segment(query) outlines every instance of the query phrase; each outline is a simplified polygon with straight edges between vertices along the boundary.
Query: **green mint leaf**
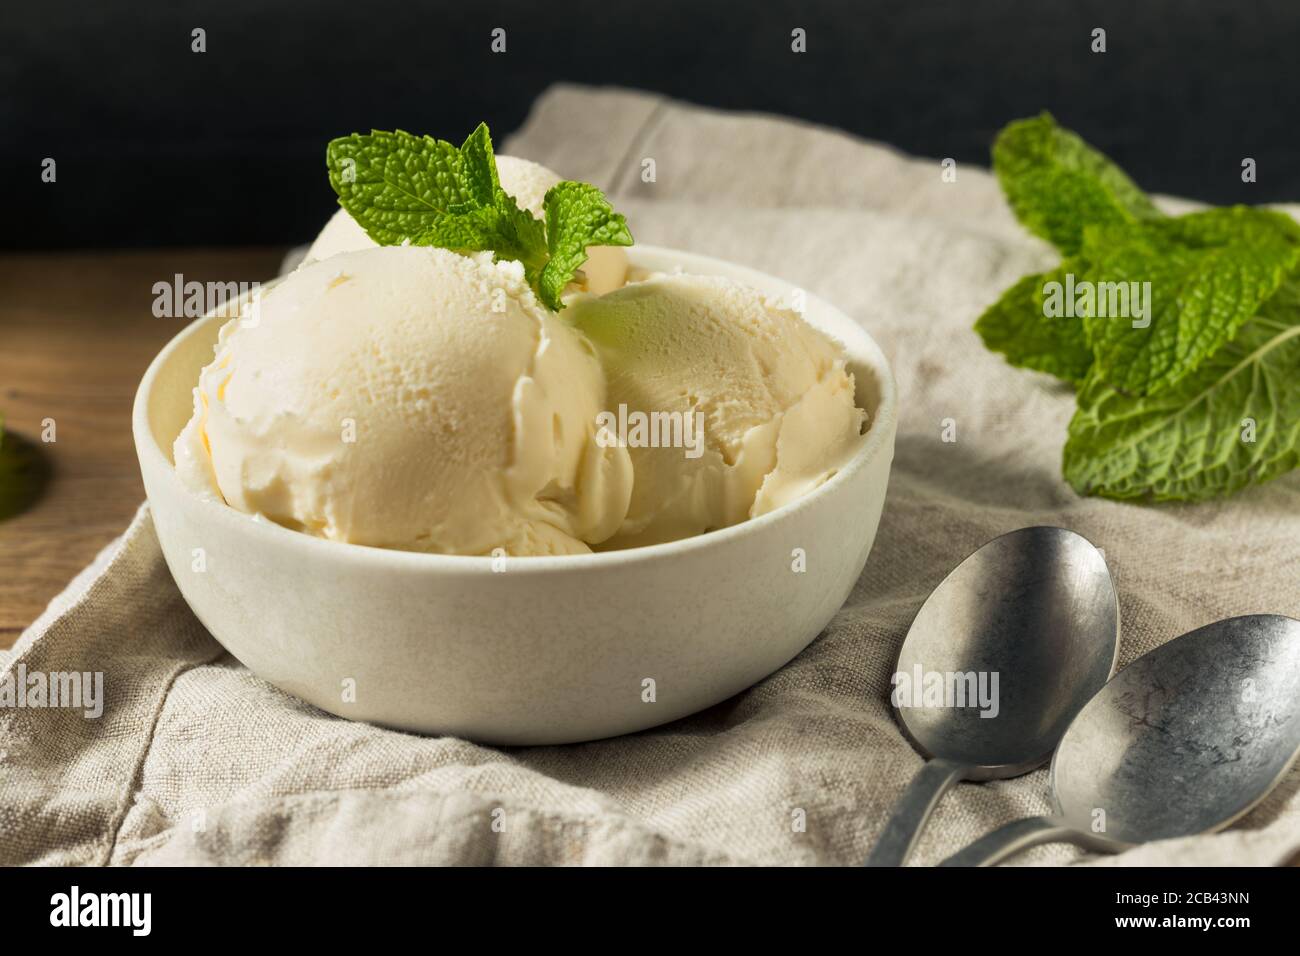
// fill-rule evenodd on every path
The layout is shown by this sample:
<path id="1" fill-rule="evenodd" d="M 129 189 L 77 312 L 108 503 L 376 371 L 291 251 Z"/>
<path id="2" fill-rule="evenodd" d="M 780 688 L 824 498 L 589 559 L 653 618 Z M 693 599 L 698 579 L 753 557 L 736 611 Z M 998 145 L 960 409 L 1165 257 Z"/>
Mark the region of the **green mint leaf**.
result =
<path id="1" fill-rule="evenodd" d="M 542 272 L 548 261 L 548 246 L 545 226 L 542 220 L 536 218 L 528 211 L 519 207 L 513 197 L 498 189 L 496 200 L 496 207 L 498 211 L 498 233 L 501 244 L 496 249 L 498 259 L 516 259 L 523 263 L 528 281 L 534 290 L 546 302 L 540 293 Z M 547 306 L 558 312 L 559 306 L 547 302 Z"/>
<path id="2" fill-rule="evenodd" d="M 1094 373 L 1079 394 L 1079 408 L 1071 422 L 1064 452 L 1064 476 L 1079 493 L 1122 499 L 1197 500 L 1233 493 L 1250 484 L 1264 482 L 1300 466 L 1300 287 L 1291 281 L 1229 342 L 1193 373 L 1158 395 L 1126 397 Z"/>
<path id="3" fill-rule="evenodd" d="M 1293 243 L 1300 243 L 1300 225 L 1287 214 L 1258 207 L 1237 205 L 1208 209 L 1160 220 L 1157 225 L 1168 239 L 1195 247 L 1219 246 L 1238 239 L 1254 240 L 1264 238 L 1274 238 Z"/>
<path id="4" fill-rule="evenodd" d="M 1080 250 L 1084 228 L 1091 225 L 1133 223 L 1161 217 L 1148 198 L 1118 167 L 1075 134 L 1058 126 L 1047 112 L 1037 117 L 1013 122 L 1001 131 L 992 150 L 994 171 L 1017 218 L 1030 231 L 1051 242 L 1067 256 Z"/>
<path id="5" fill-rule="evenodd" d="M 1074 317 L 1046 317 L 1044 307 L 1045 286 L 1052 282 L 1063 283 L 1065 275 L 1074 265 L 1068 261 L 1052 272 L 1026 276 L 1005 291 L 998 301 L 985 310 L 975 324 L 975 329 L 990 350 L 1002 353 L 1010 364 L 1048 373 L 1073 384 L 1079 384 L 1085 379 L 1093 363 L 1093 354 L 1084 333 L 1081 319 Z"/>
<path id="6" fill-rule="evenodd" d="M 1022 278 L 979 318 L 976 328 L 989 348 L 1004 353 L 1010 362 L 1081 383 L 1062 461 L 1065 477 L 1078 492 L 1124 499 L 1197 500 L 1230 493 L 1300 466 L 1300 225 L 1280 212 L 1242 207 L 1214 209 L 1173 218 L 1163 217 L 1133 183 L 1107 159 L 1045 115 L 1008 125 L 994 146 L 994 167 L 1013 210 L 1027 228 L 1054 243 L 1067 257 L 1054 272 Z M 1066 314 L 1082 317 L 1062 322 L 1046 307 L 1046 283 L 1069 279 Z"/>
<path id="7" fill-rule="evenodd" d="M 1087 275 L 1096 293 L 1083 323 L 1101 378 L 1120 391 L 1134 395 L 1157 394 L 1179 382 L 1236 335 L 1297 264 L 1300 247 L 1289 238 L 1284 216 L 1242 207 L 1209 210 L 1141 225 L 1088 227 L 1085 231 L 1083 255 L 1088 265 Z"/>
<path id="8" fill-rule="evenodd" d="M 624 217 L 614 211 L 600 190 L 587 183 L 564 181 L 553 186 L 547 193 L 544 200 L 547 246 L 550 257 L 541 273 L 539 295 L 544 304 L 557 311 L 561 308 L 559 296 L 586 260 L 588 246 L 629 246 L 634 243 Z"/>
<path id="9" fill-rule="evenodd" d="M 431 245 L 459 252 L 493 251 L 495 261 L 516 260 L 523 262 L 528 281 L 536 289 L 547 254 L 544 225 L 519 205 L 501 188 L 489 131 L 485 124 L 480 124 L 460 146 L 459 184 L 464 200 L 451 205 L 412 241 L 418 245 Z"/>
<path id="10" fill-rule="evenodd" d="M 433 246 L 463 253 L 492 250 L 496 239 L 497 223 L 497 211 L 494 207 L 469 209 L 463 212 L 446 214 L 436 219 L 431 226 L 412 241 L 413 245 Z"/>
<path id="11" fill-rule="evenodd" d="M 414 240 L 413 244 L 440 247 L 461 253 L 492 251 L 496 261 L 517 260 L 523 262 L 529 283 L 536 289 L 548 257 L 543 223 L 516 206 L 509 196 L 500 191 L 493 205 L 444 215 Z"/>
<path id="12" fill-rule="evenodd" d="M 460 150 L 463 162 L 461 170 L 462 185 L 474 206 L 483 207 L 493 205 L 501 191 L 490 134 L 486 124 L 482 123 L 467 137 Z"/>
<path id="13" fill-rule="evenodd" d="M 39 445 L 26 441 L 16 432 L 3 432 L 3 417 L 0 415 L 0 521 L 4 521 L 25 511 L 39 500 L 51 477 L 49 461 L 38 451 Z"/>
<path id="14" fill-rule="evenodd" d="M 479 183 L 465 170 L 466 159 L 454 144 L 400 131 L 388 132 L 373 130 L 369 135 L 356 134 L 331 141 L 327 148 L 327 164 L 330 182 L 341 204 L 379 245 L 395 245 L 421 235 L 450 210 L 463 210 L 477 203 Z"/>
<path id="15" fill-rule="evenodd" d="M 594 185 L 563 181 L 550 190 L 545 199 L 545 222 L 534 217 L 501 188 L 489 130 L 481 123 L 459 148 L 447 142 L 398 132 L 373 131 L 332 140 L 327 149 L 328 176 L 343 208 L 381 245 L 413 244 L 439 247 L 462 253 L 491 251 L 496 261 L 518 260 L 539 299 L 554 312 L 563 308 L 560 295 L 586 259 L 588 245 L 632 245 L 626 223 Z"/>

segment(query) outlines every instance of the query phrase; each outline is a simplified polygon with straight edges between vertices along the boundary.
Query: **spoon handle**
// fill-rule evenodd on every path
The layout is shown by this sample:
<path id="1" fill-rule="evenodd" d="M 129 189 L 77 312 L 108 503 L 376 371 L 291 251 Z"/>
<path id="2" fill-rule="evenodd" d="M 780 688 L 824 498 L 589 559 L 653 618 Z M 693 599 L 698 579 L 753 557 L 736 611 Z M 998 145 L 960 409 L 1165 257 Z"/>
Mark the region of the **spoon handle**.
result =
<path id="1" fill-rule="evenodd" d="M 965 777 L 971 768 L 952 761 L 937 758 L 929 761 L 917 772 L 909 786 L 897 802 L 881 835 L 864 865 L 874 867 L 902 866 L 909 855 L 920 833 L 940 798 L 952 785 Z"/>
<path id="2" fill-rule="evenodd" d="M 989 833 L 939 864 L 946 867 L 992 866 L 1033 846 L 1055 842 L 1064 842 L 1100 852 L 1114 853 L 1126 848 L 1126 845 L 1099 835 L 1076 829 L 1059 819 L 1051 817 L 1036 817 L 1017 820 Z"/>

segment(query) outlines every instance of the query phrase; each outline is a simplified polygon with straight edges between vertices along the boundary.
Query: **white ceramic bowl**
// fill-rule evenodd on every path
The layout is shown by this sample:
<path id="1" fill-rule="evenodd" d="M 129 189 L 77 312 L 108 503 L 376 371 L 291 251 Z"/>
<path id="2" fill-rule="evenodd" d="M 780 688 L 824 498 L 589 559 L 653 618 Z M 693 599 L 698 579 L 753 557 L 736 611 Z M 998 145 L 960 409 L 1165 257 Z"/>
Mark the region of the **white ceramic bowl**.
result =
<path id="1" fill-rule="evenodd" d="M 843 344 L 856 377 L 858 402 L 872 417 L 860 454 L 828 482 L 795 503 L 739 525 L 685 540 L 630 550 L 577 556 L 512 558 L 497 572 L 490 558 L 411 553 L 329 542 L 261 521 L 189 493 L 172 470 L 171 445 L 190 415 L 198 370 L 210 360 L 221 318 L 202 318 L 186 328 L 154 359 L 139 387 L 133 410 L 134 438 L 154 522 L 168 566 L 189 606 L 217 640 L 257 675 L 333 714 L 412 731 L 462 736 L 482 742 L 513 745 L 572 742 L 626 733 L 671 721 L 724 700 L 779 668 L 811 643 L 834 615 L 859 577 L 876 534 L 894 449 L 897 401 L 893 376 L 879 347 L 856 322 L 811 295 L 804 316 Z M 789 283 L 715 259 L 640 245 L 630 252 L 635 268 L 731 276 L 780 298 L 793 293 Z M 806 554 L 806 571 L 796 572 L 796 548 Z"/>

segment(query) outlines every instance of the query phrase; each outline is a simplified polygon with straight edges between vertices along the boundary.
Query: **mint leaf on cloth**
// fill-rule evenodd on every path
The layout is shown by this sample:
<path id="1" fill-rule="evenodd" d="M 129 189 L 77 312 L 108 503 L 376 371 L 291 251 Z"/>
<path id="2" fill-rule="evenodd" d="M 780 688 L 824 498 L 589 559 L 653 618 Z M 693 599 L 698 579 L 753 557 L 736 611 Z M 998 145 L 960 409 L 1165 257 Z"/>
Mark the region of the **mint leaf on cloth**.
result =
<path id="1" fill-rule="evenodd" d="M 1096 371 L 1079 393 L 1079 408 L 1070 424 L 1064 452 L 1064 475 L 1077 492 L 1121 499 L 1196 500 L 1233 493 L 1250 484 L 1267 481 L 1300 466 L 1300 286 L 1289 282 L 1241 332 L 1177 385 L 1154 396 L 1125 396 L 1103 381 Z"/>
<path id="2" fill-rule="evenodd" d="M 1085 380 L 1093 362 L 1093 354 L 1085 335 L 1081 319 L 1069 316 L 1047 317 L 1044 308 L 1044 289 L 1048 282 L 1064 282 L 1066 273 L 1076 266 L 1072 263 L 1065 263 L 1053 272 L 1025 276 L 1012 286 L 980 316 L 974 327 L 988 349 L 1002 353 L 1010 364 L 1045 372 L 1072 384 L 1080 384 Z"/>
<path id="3" fill-rule="evenodd" d="M 1079 251 L 1085 226 L 1129 223 L 1157 219 L 1161 216 L 1143 192 L 1113 163 L 1075 134 L 1058 126 L 1046 111 L 1037 117 L 1013 122 L 1001 131 L 992 149 L 994 171 L 1017 218 L 1030 231 L 1056 245 L 1066 256 Z"/>
<path id="4" fill-rule="evenodd" d="M 559 311 L 560 294 L 586 260 L 588 246 L 630 246 L 633 242 L 624 217 L 614 211 L 600 190 L 590 184 L 566 181 L 557 184 L 548 191 L 544 200 L 547 245 L 549 256 L 540 278 L 540 298 L 549 308 Z"/>
<path id="5" fill-rule="evenodd" d="M 1124 315 L 1101 316 L 1097 308 L 1082 321 L 1102 379 L 1122 392 L 1137 395 L 1156 394 L 1174 385 L 1222 347 L 1277 289 L 1297 263 L 1300 248 L 1289 236 L 1282 215 L 1241 207 L 1210 210 L 1136 226 L 1093 226 L 1085 230 L 1083 256 L 1088 262 L 1088 278 L 1097 282 L 1130 284 L 1120 289 L 1131 303 L 1147 287 L 1146 316 L 1135 320 L 1133 307 Z"/>
<path id="6" fill-rule="evenodd" d="M 993 144 L 994 169 L 1012 210 L 1027 229 L 1055 244 L 1066 256 L 1055 271 L 1023 277 L 982 314 L 974 326 L 989 349 L 1002 353 L 1011 364 L 1048 372 L 1079 387 L 1076 413 L 1069 427 L 1063 462 L 1065 478 L 1078 492 L 1119 498 L 1193 500 L 1227 494 L 1300 466 L 1300 225 L 1283 213 L 1240 205 L 1166 218 L 1116 165 L 1045 114 L 1009 124 Z M 1044 308 L 1048 281 L 1067 287 L 1065 310 Z"/>

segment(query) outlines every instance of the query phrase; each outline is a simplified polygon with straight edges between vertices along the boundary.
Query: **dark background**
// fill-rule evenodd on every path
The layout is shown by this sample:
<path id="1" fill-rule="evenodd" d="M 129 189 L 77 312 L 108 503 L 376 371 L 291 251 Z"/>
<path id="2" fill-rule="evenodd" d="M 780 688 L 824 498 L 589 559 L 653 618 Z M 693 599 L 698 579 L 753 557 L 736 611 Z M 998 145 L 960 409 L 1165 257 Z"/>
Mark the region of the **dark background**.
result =
<path id="1" fill-rule="evenodd" d="M 986 164 L 991 138 L 1007 120 L 1048 109 L 1118 161 L 1145 188 L 1222 203 L 1300 200 L 1296 101 L 1300 83 L 1300 2 L 1137 0 L 1069 3 L 1044 0 L 924 0 L 724 2 L 697 0 L 443 3 L 408 0 L 135 0 L 28 0 L 6 6 L 0 19 L 0 173 L 12 192 L 0 241 L 7 248 L 290 243 L 310 239 L 334 206 L 322 163 L 327 139 L 355 130 L 399 127 L 458 140 L 485 118 L 499 141 L 521 123 L 534 96 L 556 80 L 641 87 L 706 105 L 788 114 L 894 144 L 907 152 Z M 1241 184 L 1239 164 L 1246 155 L 1259 161 L 1258 183 Z M 790 53 L 790 30 L 808 30 L 808 53 Z M 507 29 L 508 53 L 490 53 L 490 30 Z M 1108 53 L 1090 53 L 1090 31 L 1107 29 Z M 57 159 L 57 184 L 40 182 L 41 160 Z M 207 53 L 192 54 L 190 30 L 207 29 Z"/>

